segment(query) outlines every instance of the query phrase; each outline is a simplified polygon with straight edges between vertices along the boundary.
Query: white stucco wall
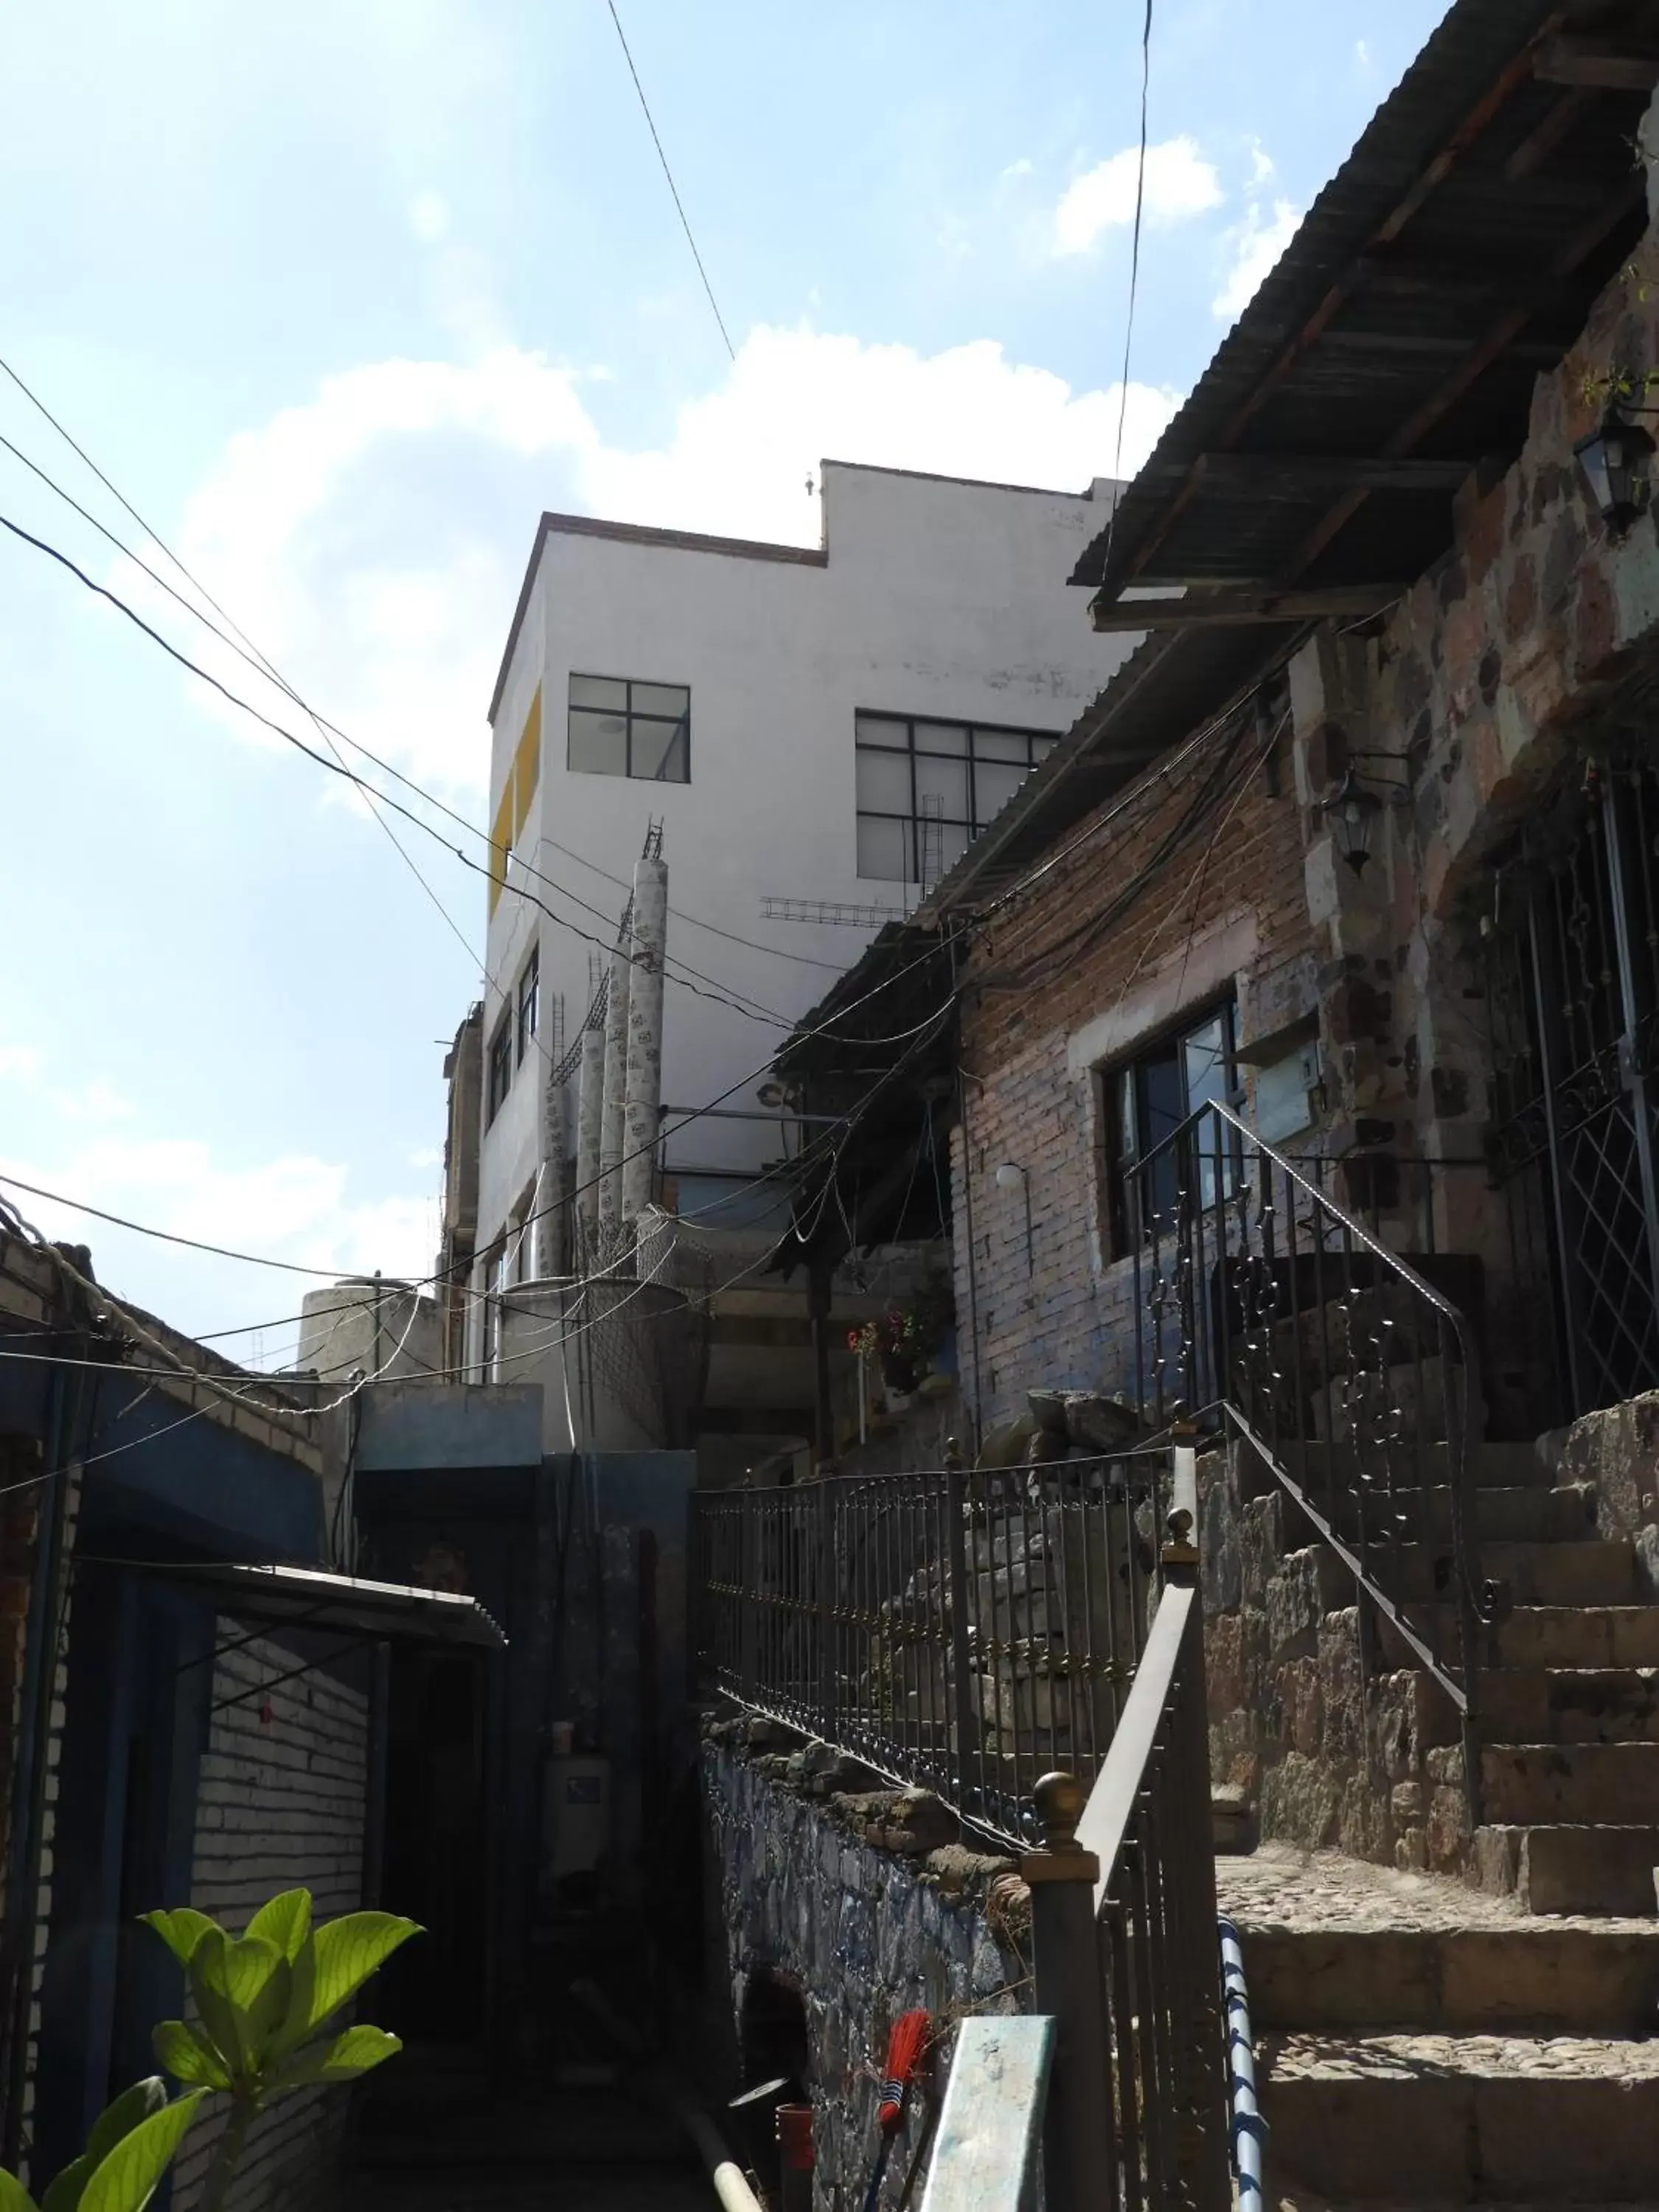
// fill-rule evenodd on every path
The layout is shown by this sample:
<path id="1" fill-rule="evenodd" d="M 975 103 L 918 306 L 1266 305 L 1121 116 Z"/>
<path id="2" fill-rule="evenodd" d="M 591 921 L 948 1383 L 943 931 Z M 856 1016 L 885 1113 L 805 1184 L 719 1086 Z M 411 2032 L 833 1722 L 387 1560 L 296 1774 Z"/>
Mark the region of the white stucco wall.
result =
<path id="1" fill-rule="evenodd" d="M 763 919 L 768 895 L 894 908 L 906 903 L 903 885 L 857 875 L 854 718 L 859 710 L 936 716 L 1063 734 L 1137 641 L 1092 634 L 1084 594 L 1066 583 L 1078 554 L 1104 523 L 1109 489 L 1073 496 L 826 463 L 822 476 L 826 559 L 813 562 L 549 530 L 494 720 L 491 817 L 538 684 L 542 692 L 542 766 L 523 845 L 534 866 L 606 914 L 608 927 L 529 878 L 530 887 L 583 927 L 611 936 L 626 894 L 595 869 L 629 879 L 650 817 L 662 817 L 671 902 L 662 1088 L 665 1106 L 702 1107 L 767 1059 L 785 1032 L 694 994 L 671 973 L 678 959 L 792 1021 L 813 1005 L 868 940 L 869 930 Z M 690 686 L 690 782 L 675 785 L 569 772 L 566 766 L 568 679 L 572 672 Z M 514 896 L 509 884 L 489 931 L 489 969 L 509 988 L 538 937 L 544 1025 L 555 992 L 562 993 L 569 1036 L 588 1003 L 588 946 Z M 538 1067 L 527 1060 L 482 1146 L 478 1249 L 488 1247 L 537 1170 Z M 751 1122 L 705 1120 L 669 1139 L 670 1170 L 752 1170 L 780 1151 L 775 1131 Z M 697 924 L 709 923 L 775 950 L 748 950 Z M 486 1042 L 503 1002 L 490 992 Z M 729 1104 L 756 1105 L 752 1081 Z"/>

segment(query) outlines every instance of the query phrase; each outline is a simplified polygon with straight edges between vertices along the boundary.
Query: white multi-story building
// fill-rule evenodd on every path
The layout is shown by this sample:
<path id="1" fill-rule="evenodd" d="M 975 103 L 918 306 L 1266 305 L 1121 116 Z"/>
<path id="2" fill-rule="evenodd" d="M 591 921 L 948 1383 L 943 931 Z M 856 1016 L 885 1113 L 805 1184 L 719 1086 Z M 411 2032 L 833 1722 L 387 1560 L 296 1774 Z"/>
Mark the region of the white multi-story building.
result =
<path id="1" fill-rule="evenodd" d="M 514 856 L 490 886 L 477 1242 L 478 1287 L 523 1279 L 536 1270 L 535 1241 L 517 1232 L 546 1192 L 544 1077 L 575 1045 L 604 963 L 590 939 L 612 943 L 648 828 L 660 823 L 670 900 L 662 1053 L 665 1181 L 682 1215 L 736 1227 L 776 1200 L 757 1176 L 784 1149 L 779 1115 L 763 1095 L 771 1052 L 881 927 L 942 875 L 1102 687 L 1133 640 L 1095 635 L 1068 577 L 1111 495 L 1103 481 L 1078 495 L 826 462 L 822 471 L 823 543 L 817 550 L 742 541 L 547 513 L 541 519 L 491 704 L 493 836 Z M 684 1109 L 719 1109 L 676 1128 Z"/>

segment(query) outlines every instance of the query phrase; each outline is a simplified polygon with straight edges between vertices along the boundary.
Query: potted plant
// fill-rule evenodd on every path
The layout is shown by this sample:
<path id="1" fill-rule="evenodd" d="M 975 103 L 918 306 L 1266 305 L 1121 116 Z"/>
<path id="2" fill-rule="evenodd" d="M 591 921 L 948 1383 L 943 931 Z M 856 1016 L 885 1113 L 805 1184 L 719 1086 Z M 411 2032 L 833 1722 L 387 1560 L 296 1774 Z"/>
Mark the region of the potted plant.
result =
<path id="1" fill-rule="evenodd" d="M 875 1359 L 885 1387 L 896 1394 L 908 1395 L 915 1389 L 954 1319 L 954 1302 L 949 1284 L 941 1277 L 928 1279 L 907 1305 L 896 1305 L 848 1334 L 848 1348 L 863 1358 Z"/>

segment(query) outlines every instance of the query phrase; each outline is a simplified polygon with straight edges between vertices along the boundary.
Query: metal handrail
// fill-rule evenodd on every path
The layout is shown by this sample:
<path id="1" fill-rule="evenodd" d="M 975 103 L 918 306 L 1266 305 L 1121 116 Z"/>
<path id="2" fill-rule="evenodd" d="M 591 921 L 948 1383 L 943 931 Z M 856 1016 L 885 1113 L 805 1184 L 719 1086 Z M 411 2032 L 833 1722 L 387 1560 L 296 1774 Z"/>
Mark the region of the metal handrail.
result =
<path id="1" fill-rule="evenodd" d="M 1104 2204 L 1143 2212 L 1180 2204 L 1192 2212 L 1224 2212 L 1231 2202 L 1223 2002 L 1209 1799 L 1209 1754 L 1203 1659 L 1202 1612 L 1189 1509 L 1178 1504 L 1170 1518 L 1165 1584 L 1127 1705 L 1089 1796 L 1069 1775 L 1048 1776 L 1036 1791 L 1046 1845 L 1021 1862 L 1031 1891 L 1036 2003 L 1057 2022 L 1056 2058 L 1042 2124 L 1045 2198 L 1049 2212 L 1095 2212 Z M 1193 1484 L 1191 1447 L 1177 1447 L 1176 1497 Z"/>
<path id="2" fill-rule="evenodd" d="M 1462 1720 L 1471 1814 L 1478 1820 L 1478 1627 L 1504 1617 L 1508 1591 L 1482 1574 L 1473 1480 L 1482 1411 L 1479 1348 L 1459 1308 L 1223 1103 L 1199 1108 L 1128 1171 L 1135 1286 L 1136 1365 L 1141 1389 L 1161 1422 L 1169 1410 L 1221 1409 L 1451 1698 Z M 1436 1531 L 1431 1468 L 1437 1445 L 1443 1450 L 1453 1589 L 1411 1590 L 1408 1568 L 1428 1560 Z M 1455 1654 L 1438 1635 L 1434 1600 L 1452 1597 L 1458 1626 Z M 1333 1312 L 1343 1315 L 1346 1350 L 1332 1356 Z M 1436 1399 L 1442 1433 L 1424 1433 Z M 1366 1334 L 1374 1358 L 1355 1357 Z M 1395 1381 L 1400 1369 L 1411 1370 L 1409 1390 Z M 1387 1308 L 1404 1308 L 1404 1330 Z M 1181 1383 L 1171 1402 L 1170 1370 Z"/>

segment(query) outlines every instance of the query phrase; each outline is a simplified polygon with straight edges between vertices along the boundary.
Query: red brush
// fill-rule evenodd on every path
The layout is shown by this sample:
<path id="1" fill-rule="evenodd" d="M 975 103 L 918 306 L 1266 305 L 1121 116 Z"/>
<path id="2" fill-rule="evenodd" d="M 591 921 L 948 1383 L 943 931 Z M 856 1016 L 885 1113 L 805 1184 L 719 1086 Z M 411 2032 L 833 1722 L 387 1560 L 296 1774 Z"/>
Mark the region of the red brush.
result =
<path id="1" fill-rule="evenodd" d="M 877 2160 L 865 2201 L 865 2212 L 875 2212 L 891 2143 L 900 2127 L 908 2093 L 919 2075 L 927 2048 L 931 2023 L 927 2010 L 920 2008 L 905 2013 L 895 2022 L 890 2033 L 886 2065 L 878 2114 L 880 2138 Z"/>
<path id="2" fill-rule="evenodd" d="M 890 2034 L 887 2060 L 878 2112 L 878 2124 L 884 2135 L 892 2136 L 900 2125 L 906 2094 L 919 2075 L 927 2044 L 931 2017 L 926 2009 L 907 2011 L 894 2025 Z"/>

